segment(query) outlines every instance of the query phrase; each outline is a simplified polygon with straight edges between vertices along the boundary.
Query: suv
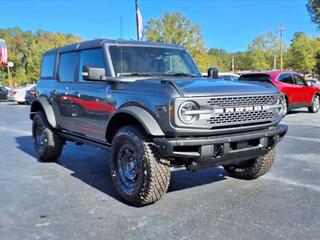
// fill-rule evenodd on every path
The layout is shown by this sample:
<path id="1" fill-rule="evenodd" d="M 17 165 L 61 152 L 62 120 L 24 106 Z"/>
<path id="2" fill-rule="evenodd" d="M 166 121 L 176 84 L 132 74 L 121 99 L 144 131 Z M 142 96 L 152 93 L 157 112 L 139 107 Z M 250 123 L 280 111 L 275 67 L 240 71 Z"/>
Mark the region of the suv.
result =
<path id="1" fill-rule="evenodd" d="M 203 78 L 189 53 L 181 46 L 170 44 L 129 41 L 116 41 L 103 39 L 83 42 L 51 50 L 44 54 L 41 67 L 41 76 L 37 86 L 37 98 L 32 102 L 30 118 L 33 122 L 32 129 L 34 146 L 40 159 L 44 161 L 56 161 L 60 155 L 65 141 L 72 141 L 78 144 L 89 144 L 110 149 L 109 156 L 112 179 L 118 193 L 127 201 L 137 206 L 141 206 L 155 202 L 167 191 L 170 180 L 170 165 L 184 165 L 189 170 L 193 171 L 208 167 L 223 166 L 231 176 L 243 179 L 253 179 L 259 177 L 267 172 L 275 159 L 275 146 L 287 132 L 287 126 L 280 124 L 284 107 L 282 96 L 275 86 L 252 83 L 230 82 L 212 78 L 216 73 L 207 78 Z"/>
<path id="2" fill-rule="evenodd" d="M 303 107 L 307 107 L 310 113 L 315 113 L 319 111 L 320 107 L 320 89 L 317 85 L 310 81 L 305 81 L 305 79 L 297 73 L 289 71 L 269 71 L 265 72 L 260 72 L 245 74 L 241 75 L 238 80 L 251 81 L 269 81 L 273 83 L 284 94 L 285 106 L 284 115 L 290 110 L 299 108 Z"/>

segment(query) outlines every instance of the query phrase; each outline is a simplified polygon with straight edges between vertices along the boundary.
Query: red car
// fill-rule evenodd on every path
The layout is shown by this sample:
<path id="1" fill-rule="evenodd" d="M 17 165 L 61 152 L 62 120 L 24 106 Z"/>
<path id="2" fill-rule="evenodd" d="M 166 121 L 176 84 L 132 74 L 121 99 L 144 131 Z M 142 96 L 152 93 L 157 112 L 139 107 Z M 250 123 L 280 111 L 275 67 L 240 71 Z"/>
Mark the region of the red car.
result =
<path id="1" fill-rule="evenodd" d="M 285 110 L 285 115 L 288 110 L 304 107 L 308 108 L 309 112 L 314 113 L 319 111 L 320 107 L 320 88 L 315 86 L 312 82 L 308 82 L 304 80 L 304 78 L 297 73 L 289 71 L 268 71 L 264 72 L 259 72 L 244 74 L 240 76 L 239 80 L 252 81 L 270 81 L 277 86 L 280 91 L 284 94 L 287 107 Z"/>

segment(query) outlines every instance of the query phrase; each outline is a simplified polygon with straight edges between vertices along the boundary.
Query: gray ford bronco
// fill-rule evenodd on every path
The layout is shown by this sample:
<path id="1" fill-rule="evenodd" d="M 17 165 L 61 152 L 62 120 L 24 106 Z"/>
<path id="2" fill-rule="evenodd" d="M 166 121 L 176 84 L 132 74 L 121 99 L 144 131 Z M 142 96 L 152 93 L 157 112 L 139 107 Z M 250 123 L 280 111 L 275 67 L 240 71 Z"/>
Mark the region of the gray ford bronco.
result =
<path id="1" fill-rule="evenodd" d="M 268 82 L 233 82 L 216 79 L 217 73 L 211 69 L 207 77 L 202 77 L 190 54 L 181 46 L 169 44 L 129 41 L 117 41 L 104 39 L 78 43 L 51 50 L 45 53 L 42 60 L 40 79 L 37 85 L 37 97 L 32 103 L 30 117 L 33 121 L 32 130 L 35 150 L 42 161 L 57 161 L 67 140 L 80 144 L 88 144 L 109 149 L 109 157 L 112 180 L 117 191 L 122 197 L 133 205 L 140 206 L 156 202 L 167 191 L 170 180 L 170 166 L 185 166 L 189 170 L 194 171 L 209 167 L 223 166 L 230 176 L 243 179 L 255 179 L 268 172 L 276 157 L 275 146 L 286 134 L 287 126 L 278 123 L 282 120 L 284 105 L 283 98 L 275 86 Z"/>

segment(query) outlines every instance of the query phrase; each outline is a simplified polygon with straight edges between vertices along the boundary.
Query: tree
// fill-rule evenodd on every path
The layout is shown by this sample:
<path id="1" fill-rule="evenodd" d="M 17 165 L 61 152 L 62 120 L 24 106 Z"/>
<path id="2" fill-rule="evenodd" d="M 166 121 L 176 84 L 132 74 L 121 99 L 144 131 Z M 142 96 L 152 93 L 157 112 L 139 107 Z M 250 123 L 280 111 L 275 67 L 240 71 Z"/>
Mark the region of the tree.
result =
<path id="1" fill-rule="evenodd" d="M 276 34 L 270 32 L 265 35 L 259 36 L 257 37 L 249 44 L 248 48 L 248 52 L 250 60 L 249 61 L 251 64 L 250 68 L 253 70 L 261 70 L 272 69 L 273 67 L 274 59 L 277 58 L 279 52 L 280 46 L 280 42 Z"/>
<path id="2" fill-rule="evenodd" d="M 0 38 L 5 40 L 8 48 L 8 54 L 9 60 L 13 62 L 15 66 L 10 70 L 12 70 L 12 74 L 16 84 L 20 85 L 28 83 L 36 82 L 39 77 L 39 72 L 41 60 L 43 53 L 48 50 L 54 48 L 80 41 L 81 39 L 77 37 L 70 34 L 54 33 L 48 32 L 41 30 L 35 32 L 27 31 L 23 31 L 19 28 L 9 28 L 7 29 L 0 29 Z M 7 79 L 6 69 L 2 69 L 1 74 L 2 78 Z"/>
<path id="3" fill-rule="evenodd" d="M 251 59 L 249 54 L 246 50 L 245 52 L 237 52 L 232 54 L 234 58 L 235 64 L 235 69 L 236 71 L 247 70 L 252 68 L 252 59 Z"/>
<path id="4" fill-rule="evenodd" d="M 178 12 L 172 13 L 165 13 L 161 19 L 150 19 L 146 25 L 146 30 L 145 35 L 147 41 L 152 41 L 169 43 L 173 43 L 181 45 L 188 49 L 190 53 L 196 61 L 201 71 L 205 71 L 210 63 L 210 59 L 206 51 L 204 41 L 202 36 L 201 31 L 199 26 L 194 24 L 185 16 Z"/>
<path id="5" fill-rule="evenodd" d="M 320 51 L 318 51 L 316 55 L 316 59 L 315 70 L 315 74 L 316 72 L 319 76 L 320 74 Z"/>
<path id="6" fill-rule="evenodd" d="M 317 25 L 320 30 L 320 0 L 308 0 L 308 1 L 307 5 L 306 5 L 312 21 Z"/>
<path id="7" fill-rule="evenodd" d="M 313 38 L 308 37 L 305 33 L 301 32 L 295 33 L 290 46 L 287 53 L 286 60 L 286 67 L 292 69 L 299 71 L 307 72 L 311 72 L 315 70 L 316 66 L 316 55 L 320 48 L 320 39 L 315 37 Z"/>
<path id="8" fill-rule="evenodd" d="M 210 59 L 211 66 L 215 66 L 219 68 L 219 71 L 225 72 L 231 70 L 231 61 L 232 57 L 231 56 L 227 51 L 223 49 L 211 48 L 208 52 Z"/>

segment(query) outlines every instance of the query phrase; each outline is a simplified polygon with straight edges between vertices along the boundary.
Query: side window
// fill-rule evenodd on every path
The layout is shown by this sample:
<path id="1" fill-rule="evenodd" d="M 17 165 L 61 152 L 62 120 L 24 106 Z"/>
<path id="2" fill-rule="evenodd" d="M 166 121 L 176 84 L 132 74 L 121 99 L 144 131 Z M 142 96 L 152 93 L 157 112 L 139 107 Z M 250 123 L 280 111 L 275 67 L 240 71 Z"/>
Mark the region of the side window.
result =
<path id="1" fill-rule="evenodd" d="M 82 74 L 83 66 L 87 65 L 85 66 L 100 68 L 105 68 L 105 64 L 103 50 L 101 49 L 94 49 L 90 50 L 85 50 L 81 51 L 80 56 L 79 75 L 79 81 L 84 81 L 83 78 Z"/>
<path id="2" fill-rule="evenodd" d="M 70 81 L 68 82 L 74 81 L 75 72 L 76 64 L 76 59 L 77 53 L 75 52 L 70 52 L 66 53 L 62 53 L 60 56 L 59 70 L 58 72 L 60 81 Z"/>
<path id="3" fill-rule="evenodd" d="M 49 55 L 44 55 L 42 61 L 41 68 L 41 72 L 40 74 L 41 78 L 53 78 L 54 72 L 54 68 L 55 64 L 56 54 L 47 54 Z"/>
<path id="4" fill-rule="evenodd" d="M 305 82 L 303 78 L 295 74 L 293 75 L 295 82 L 295 84 L 298 85 L 305 85 Z"/>
<path id="5" fill-rule="evenodd" d="M 289 84 L 294 84 L 294 82 L 291 74 L 287 73 L 286 74 L 282 74 L 278 79 L 279 81 Z"/>

